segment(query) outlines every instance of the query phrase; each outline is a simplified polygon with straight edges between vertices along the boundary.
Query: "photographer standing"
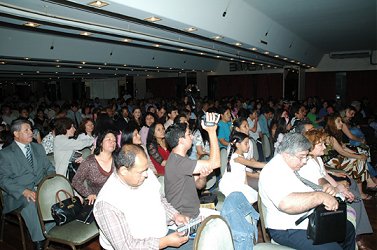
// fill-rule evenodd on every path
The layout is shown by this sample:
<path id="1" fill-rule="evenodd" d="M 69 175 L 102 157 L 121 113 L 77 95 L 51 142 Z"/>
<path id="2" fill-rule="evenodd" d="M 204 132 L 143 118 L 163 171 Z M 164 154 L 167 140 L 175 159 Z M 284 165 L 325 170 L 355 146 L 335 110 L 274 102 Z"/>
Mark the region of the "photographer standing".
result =
<path id="1" fill-rule="evenodd" d="M 197 193 L 197 189 L 201 189 L 205 186 L 207 177 L 213 170 L 220 167 L 220 153 L 216 134 L 217 124 L 219 120 L 219 115 L 212 113 L 206 113 L 205 121 L 201 121 L 201 126 L 208 132 L 210 143 L 210 155 L 208 160 L 192 160 L 187 157 L 187 152 L 192 146 L 192 134 L 186 123 L 180 123 L 171 125 L 166 131 L 165 138 L 172 150 L 165 167 L 165 192 L 167 200 L 181 213 L 192 218 L 196 218 L 199 214 L 200 201 Z"/>

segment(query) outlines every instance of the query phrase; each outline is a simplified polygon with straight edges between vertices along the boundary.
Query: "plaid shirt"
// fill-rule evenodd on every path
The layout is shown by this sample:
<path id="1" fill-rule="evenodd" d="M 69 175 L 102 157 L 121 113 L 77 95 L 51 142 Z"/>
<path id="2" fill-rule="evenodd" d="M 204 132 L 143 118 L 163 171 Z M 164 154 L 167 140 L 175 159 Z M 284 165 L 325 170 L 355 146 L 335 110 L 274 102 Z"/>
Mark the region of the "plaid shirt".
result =
<path id="1" fill-rule="evenodd" d="M 101 232 L 111 244 L 114 249 L 124 250 L 125 249 L 139 250 L 146 249 L 159 249 L 160 238 L 154 238 L 136 239 L 132 236 L 125 216 L 123 212 L 117 208 L 108 203 L 104 201 L 100 201 L 95 204 L 96 208 L 94 212 L 96 220 L 100 228 Z M 173 208 L 166 200 L 165 198 L 161 196 L 161 201 L 165 209 L 168 221 L 173 220 L 174 216 L 178 211 Z"/>

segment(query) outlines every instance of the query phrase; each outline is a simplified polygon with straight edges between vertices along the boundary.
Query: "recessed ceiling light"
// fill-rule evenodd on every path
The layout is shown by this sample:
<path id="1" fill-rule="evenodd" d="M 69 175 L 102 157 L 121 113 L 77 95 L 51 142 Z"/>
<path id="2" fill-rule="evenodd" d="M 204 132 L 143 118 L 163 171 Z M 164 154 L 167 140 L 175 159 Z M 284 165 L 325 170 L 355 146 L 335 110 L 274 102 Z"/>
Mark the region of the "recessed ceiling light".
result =
<path id="1" fill-rule="evenodd" d="M 162 19 L 157 17 L 153 16 L 151 17 L 145 18 L 144 20 L 149 22 L 153 22 L 162 21 L 160 20 Z"/>
<path id="2" fill-rule="evenodd" d="M 55 74 L 58 74 L 58 72 L 55 72 Z"/>
<path id="3" fill-rule="evenodd" d="M 82 66 L 78 66 L 78 68 L 82 69 L 83 67 Z"/>
<path id="4" fill-rule="evenodd" d="M 132 42 L 132 39 L 126 38 L 121 41 L 125 42 Z"/>
<path id="5" fill-rule="evenodd" d="M 296 61 L 292 60 L 289 62 L 293 63 Z"/>
<path id="6" fill-rule="evenodd" d="M 172 70 L 171 66 L 169 69 Z"/>
<path id="7" fill-rule="evenodd" d="M 257 51 L 257 48 L 254 47 L 249 49 L 252 49 L 250 50 Z"/>
<path id="8" fill-rule="evenodd" d="M 93 7 L 100 8 L 104 7 L 105 6 L 109 5 L 109 4 L 103 1 L 102 1 L 96 0 L 98 1 L 95 1 L 88 3 L 88 5 Z"/>
<path id="9" fill-rule="evenodd" d="M 297 62 L 297 64 L 300 64 L 300 62 Z"/>
<path id="10" fill-rule="evenodd" d="M 266 66 L 269 68 L 272 66 L 268 65 Z"/>
<path id="11" fill-rule="evenodd" d="M 282 59 L 284 60 L 289 60 L 286 58 L 286 57 Z"/>
<path id="12" fill-rule="evenodd" d="M 218 56 L 217 54 L 216 58 L 220 58 L 219 54 Z"/>
<path id="13" fill-rule="evenodd" d="M 87 74 L 88 75 L 90 75 L 89 71 Z"/>
<path id="14" fill-rule="evenodd" d="M 73 76 L 75 73 L 76 72 L 72 72 Z"/>
<path id="15" fill-rule="evenodd" d="M 190 27 L 185 29 L 187 32 L 192 32 L 197 31 L 197 28 L 193 27 Z"/>
<path id="16" fill-rule="evenodd" d="M 54 61 L 58 62 L 61 61 L 57 59 Z"/>
<path id="17" fill-rule="evenodd" d="M 82 64 L 86 64 L 85 60 L 84 62 L 83 60 Z"/>
<path id="18" fill-rule="evenodd" d="M 267 51 L 265 51 L 264 54 L 268 55 L 270 53 Z"/>
<path id="19" fill-rule="evenodd" d="M 23 59 L 28 60 L 31 58 L 26 57 Z"/>
<path id="20" fill-rule="evenodd" d="M 99 70 L 101 70 L 101 67 L 98 67 Z"/>
<path id="21" fill-rule="evenodd" d="M 60 68 L 60 65 L 56 65 L 57 68 Z"/>
<path id="22" fill-rule="evenodd" d="M 276 55 L 273 57 L 278 58 L 279 58 L 279 55 Z"/>
<path id="23" fill-rule="evenodd" d="M 38 74 L 41 72 L 37 71 L 35 72 Z"/>
<path id="24" fill-rule="evenodd" d="M 211 38 L 215 40 L 219 40 L 223 39 L 223 36 L 218 35 Z"/>
<path id="25" fill-rule="evenodd" d="M 127 67 L 127 64 L 122 65 L 125 67 Z"/>
<path id="26" fill-rule="evenodd" d="M 254 62 L 250 63 L 254 65 L 256 63 Z"/>
<path id="27" fill-rule="evenodd" d="M 23 26 L 31 27 L 35 27 L 33 28 L 37 27 L 41 26 L 39 25 L 42 25 L 34 22 L 27 22 L 23 24 L 25 25 Z"/>
<path id="28" fill-rule="evenodd" d="M 206 53 L 201 52 L 198 54 L 203 55 Z"/>
<path id="29" fill-rule="evenodd" d="M 235 59 L 231 58 L 229 59 L 233 61 Z"/>
<path id="30" fill-rule="evenodd" d="M 236 42 L 235 45 L 238 46 L 242 46 L 242 43 L 238 42 Z"/>
<path id="31" fill-rule="evenodd" d="M 81 34 L 79 35 L 88 36 L 92 35 L 92 33 L 84 31 L 79 33 Z"/>
<path id="32" fill-rule="evenodd" d="M 245 63 L 245 61 L 243 60 L 240 62 Z"/>
<path id="33" fill-rule="evenodd" d="M 159 47 L 162 45 L 158 44 L 154 44 L 153 46 L 158 48 Z"/>
<path id="34" fill-rule="evenodd" d="M 182 48 L 178 50 L 182 52 L 186 50 L 184 49 L 183 50 Z"/>

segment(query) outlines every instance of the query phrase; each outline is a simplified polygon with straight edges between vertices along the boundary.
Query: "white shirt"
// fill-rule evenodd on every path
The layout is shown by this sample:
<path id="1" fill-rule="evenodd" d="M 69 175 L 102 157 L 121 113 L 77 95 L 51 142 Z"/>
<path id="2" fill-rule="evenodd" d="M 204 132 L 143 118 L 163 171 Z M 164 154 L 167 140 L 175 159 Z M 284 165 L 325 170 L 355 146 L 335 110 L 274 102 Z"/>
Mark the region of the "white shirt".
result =
<path id="1" fill-rule="evenodd" d="M 258 193 L 251 187 L 245 184 L 246 176 L 246 166 L 242 164 L 238 163 L 233 160 L 240 156 L 234 152 L 230 159 L 231 172 L 225 171 L 220 181 L 219 186 L 219 190 L 226 196 L 233 192 L 238 191 L 243 193 L 250 203 L 253 203 L 257 201 Z"/>
<path id="2" fill-rule="evenodd" d="M 305 220 L 297 226 L 295 225 L 295 221 L 301 217 L 304 213 L 293 215 L 288 214 L 279 210 L 278 207 L 281 201 L 287 196 L 292 193 L 299 192 L 312 192 L 313 190 L 298 179 L 291 168 L 286 163 L 281 155 L 278 154 L 268 162 L 262 170 L 259 179 L 259 192 L 262 202 L 266 209 L 265 219 L 266 227 L 268 228 L 280 230 L 293 229 L 302 229 L 306 230 L 307 228 L 308 219 Z"/>
<path id="3" fill-rule="evenodd" d="M 69 162 L 72 155 L 75 150 L 80 150 L 93 144 L 94 139 L 84 139 L 80 140 L 70 139 L 65 135 L 57 135 L 54 140 L 54 157 L 56 173 L 60 174 L 65 176 L 66 174 Z"/>
<path id="4" fill-rule="evenodd" d="M 317 181 L 321 178 L 324 178 L 326 175 L 326 171 L 324 167 L 323 161 L 322 161 L 321 157 L 317 157 L 318 162 L 318 164 L 314 158 L 310 158 L 307 162 L 298 172 L 300 176 L 312 182 L 318 184 L 319 182 Z"/>

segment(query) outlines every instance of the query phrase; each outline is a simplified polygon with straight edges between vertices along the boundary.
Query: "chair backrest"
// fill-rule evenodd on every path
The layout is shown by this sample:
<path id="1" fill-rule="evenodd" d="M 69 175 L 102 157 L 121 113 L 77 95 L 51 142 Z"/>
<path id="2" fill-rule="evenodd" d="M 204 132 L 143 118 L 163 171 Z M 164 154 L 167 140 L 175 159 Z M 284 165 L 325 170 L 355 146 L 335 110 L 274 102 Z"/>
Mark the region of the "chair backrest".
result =
<path id="1" fill-rule="evenodd" d="M 165 196 L 165 189 L 164 180 L 164 176 L 162 175 L 158 176 L 157 177 L 157 178 L 161 186 L 160 185 L 160 190 L 159 190 L 161 195 Z"/>
<path id="2" fill-rule="evenodd" d="M 271 144 L 269 139 L 267 135 L 264 134 L 262 138 L 262 143 L 263 151 L 264 155 L 266 158 L 272 155 Z"/>
<path id="3" fill-rule="evenodd" d="M 70 183 L 67 178 L 62 175 L 57 174 L 53 174 L 46 177 L 41 181 L 38 187 L 37 194 L 37 206 L 39 215 L 41 221 L 49 221 L 53 220 L 51 213 L 51 206 L 56 203 L 57 203 L 56 198 L 56 192 L 62 189 L 74 195 L 74 191 Z M 60 197 L 63 201 L 65 198 L 64 194 L 60 194 Z"/>
<path id="4" fill-rule="evenodd" d="M 229 227 L 226 221 L 221 216 L 217 215 L 211 215 L 204 220 L 199 227 L 197 231 L 197 234 L 194 241 L 194 245 L 193 250 L 204 250 L 208 249 L 217 250 L 234 250 L 232 235 Z"/>
<path id="5" fill-rule="evenodd" d="M 259 159 L 259 154 L 258 150 L 257 143 L 254 139 L 251 138 L 251 141 L 252 145 L 249 145 L 253 147 L 253 157 L 257 162 Z"/>
<path id="6" fill-rule="evenodd" d="M 260 215 L 260 219 L 261 231 L 263 239 L 264 242 L 269 243 L 271 240 L 269 234 L 267 233 L 265 225 L 264 216 L 266 213 L 266 209 L 261 200 L 261 198 L 259 194 L 258 196 L 258 210 Z"/>
<path id="7" fill-rule="evenodd" d="M 228 161 L 228 157 L 227 150 L 226 148 L 222 148 L 220 151 L 220 157 L 221 165 L 220 169 L 221 173 L 221 177 L 222 177 L 226 169 Z"/>

